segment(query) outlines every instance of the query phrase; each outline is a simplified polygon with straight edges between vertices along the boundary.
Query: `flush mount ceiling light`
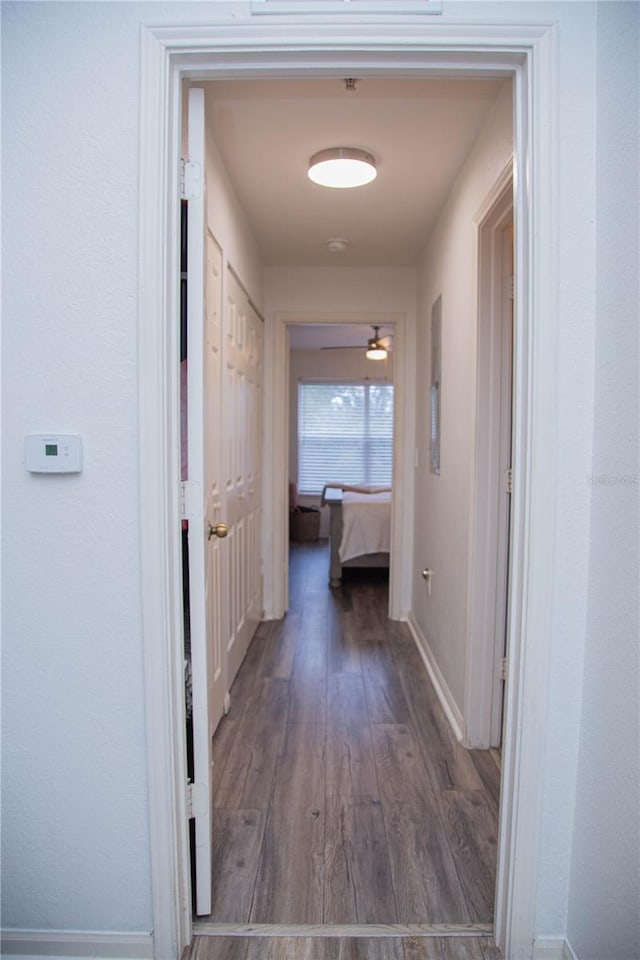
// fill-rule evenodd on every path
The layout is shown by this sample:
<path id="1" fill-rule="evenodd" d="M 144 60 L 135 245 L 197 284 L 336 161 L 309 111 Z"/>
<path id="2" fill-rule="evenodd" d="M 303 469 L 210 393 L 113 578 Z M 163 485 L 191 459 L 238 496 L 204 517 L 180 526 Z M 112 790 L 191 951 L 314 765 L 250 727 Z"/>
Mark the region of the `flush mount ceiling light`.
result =
<path id="1" fill-rule="evenodd" d="M 372 181 L 376 176 L 375 158 L 365 151 L 355 148 L 337 147 L 320 151 L 312 156 L 309 162 L 308 176 L 314 182 L 320 185 L 335 188 L 351 188 L 363 185 Z"/>
<path id="2" fill-rule="evenodd" d="M 379 335 L 379 326 L 373 326 L 374 336 L 368 340 L 366 355 L 367 359 L 378 360 L 384 360 L 387 356 L 387 351 Z"/>

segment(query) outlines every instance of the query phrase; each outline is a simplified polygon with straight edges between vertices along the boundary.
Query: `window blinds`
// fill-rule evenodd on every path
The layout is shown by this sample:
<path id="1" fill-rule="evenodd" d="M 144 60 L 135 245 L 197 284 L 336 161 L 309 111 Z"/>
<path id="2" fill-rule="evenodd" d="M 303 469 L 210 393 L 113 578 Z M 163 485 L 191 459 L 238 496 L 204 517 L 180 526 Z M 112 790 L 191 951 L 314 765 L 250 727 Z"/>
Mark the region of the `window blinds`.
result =
<path id="1" fill-rule="evenodd" d="M 363 382 L 328 383 L 304 381 L 299 384 L 298 399 L 298 491 L 304 494 L 319 494 L 326 483 L 332 481 L 354 484 L 390 485 L 392 476 L 393 420 L 393 386 L 385 383 Z"/>

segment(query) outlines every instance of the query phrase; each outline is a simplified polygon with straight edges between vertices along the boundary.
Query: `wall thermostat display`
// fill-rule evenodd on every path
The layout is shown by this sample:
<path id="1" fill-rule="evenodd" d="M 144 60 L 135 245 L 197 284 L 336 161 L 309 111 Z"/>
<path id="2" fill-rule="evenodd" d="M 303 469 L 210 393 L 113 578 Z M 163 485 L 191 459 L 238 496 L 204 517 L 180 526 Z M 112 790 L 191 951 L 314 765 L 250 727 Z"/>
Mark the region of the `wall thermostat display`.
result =
<path id="1" fill-rule="evenodd" d="M 64 435 L 48 434 L 46 435 L 28 435 L 25 442 L 26 460 L 27 470 L 34 473 L 77 473 L 82 471 L 82 450 L 81 439 L 79 435 Z"/>

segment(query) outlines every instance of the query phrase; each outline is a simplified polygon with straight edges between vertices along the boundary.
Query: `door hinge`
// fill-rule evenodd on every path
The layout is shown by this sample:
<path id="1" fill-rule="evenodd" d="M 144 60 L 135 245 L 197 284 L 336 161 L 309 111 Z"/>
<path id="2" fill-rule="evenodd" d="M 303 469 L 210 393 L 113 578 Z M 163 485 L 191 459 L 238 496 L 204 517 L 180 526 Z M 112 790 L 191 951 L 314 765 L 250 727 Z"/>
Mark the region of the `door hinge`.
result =
<path id="1" fill-rule="evenodd" d="M 507 657 L 499 658 L 498 665 L 498 679 L 502 681 L 506 681 L 507 677 Z"/>
<path id="2" fill-rule="evenodd" d="M 198 497 L 199 485 L 192 481 L 181 481 L 179 488 L 179 507 L 181 519 L 192 519 L 196 516 L 198 509 Z"/>
<path id="3" fill-rule="evenodd" d="M 201 783 L 188 782 L 187 787 L 187 804 L 188 818 L 192 819 L 206 814 L 206 792 L 205 785 Z"/>
<path id="4" fill-rule="evenodd" d="M 198 162 L 186 160 L 181 160 L 180 165 L 180 183 L 181 199 L 189 201 L 199 199 L 202 189 L 202 172 L 200 164 Z"/>
<path id="5" fill-rule="evenodd" d="M 513 490 L 513 468 L 507 468 L 505 472 L 505 489 L 507 494 L 512 494 Z"/>

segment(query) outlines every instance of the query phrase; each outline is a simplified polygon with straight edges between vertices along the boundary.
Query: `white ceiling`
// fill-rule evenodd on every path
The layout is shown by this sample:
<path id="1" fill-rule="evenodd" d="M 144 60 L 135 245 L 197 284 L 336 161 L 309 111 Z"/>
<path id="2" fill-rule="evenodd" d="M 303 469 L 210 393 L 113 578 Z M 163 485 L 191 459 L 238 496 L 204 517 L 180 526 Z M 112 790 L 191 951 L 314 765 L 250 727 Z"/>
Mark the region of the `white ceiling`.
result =
<path id="1" fill-rule="evenodd" d="M 503 84 L 511 81 L 496 78 L 468 79 L 369 78 L 358 79 L 355 91 L 348 91 L 343 79 L 226 80 L 205 82 L 207 117 L 227 172 L 254 233 L 265 266 L 415 266 L 440 210 Z M 371 184 L 351 190 L 331 190 L 312 183 L 306 175 L 311 154 L 334 145 L 362 148 L 376 156 L 378 176 Z M 326 245 L 331 237 L 350 241 L 345 253 L 330 253 Z"/>

